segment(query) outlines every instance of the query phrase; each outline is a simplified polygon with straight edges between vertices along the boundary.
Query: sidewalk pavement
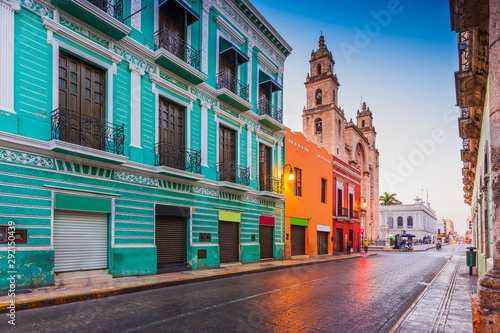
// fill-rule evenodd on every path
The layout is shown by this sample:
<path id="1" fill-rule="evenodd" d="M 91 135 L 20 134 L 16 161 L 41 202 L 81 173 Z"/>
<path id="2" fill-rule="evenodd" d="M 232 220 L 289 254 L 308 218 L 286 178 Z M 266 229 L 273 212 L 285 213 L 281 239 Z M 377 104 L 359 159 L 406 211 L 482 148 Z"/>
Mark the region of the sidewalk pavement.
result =
<path id="1" fill-rule="evenodd" d="M 281 261 L 275 260 L 244 264 L 232 264 L 212 269 L 202 269 L 172 273 L 141 276 L 114 278 L 107 282 L 58 286 L 54 286 L 31 289 L 26 293 L 17 293 L 15 297 L 16 311 L 101 298 L 160 288 L 221 278 L 288 268 L 342 260 L 358 258 L 366 255 L 362 252 L 342 255 L 327 255 L 311 258 L 300 258 Z M 0 313 L 7 312 L 7 308 L 10 304 L 11 298 L 5 295 L 0 297 Z M 368 256 L 377 254 L 368 254 Z"/>
<path id="2" fill-rule="evenodd" d="M 390 333 L 407 332 L 440 332 L 469 333 L 473 332 L 472 321 L 472 296 L 477 293 L 477 276 L 469 276 L 469 268 L 466 264 L 465 257 L 465 253 L 456 252 L 452 257 L 450 261 L 445 265 L 419 297 L 400 319 L 392 329 Z"/>

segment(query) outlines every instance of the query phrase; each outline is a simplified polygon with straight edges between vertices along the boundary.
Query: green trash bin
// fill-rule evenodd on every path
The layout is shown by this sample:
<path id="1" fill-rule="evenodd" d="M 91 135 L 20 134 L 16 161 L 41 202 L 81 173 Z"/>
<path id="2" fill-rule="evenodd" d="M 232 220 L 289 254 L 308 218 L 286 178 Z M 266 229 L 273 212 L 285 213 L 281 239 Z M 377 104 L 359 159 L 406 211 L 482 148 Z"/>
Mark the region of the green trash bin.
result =
<path id="1" fill-rule="evenodd" d="M 469 275 L 473 275 L 472 274 L 473 267 L 476 267 L 477 263 L 476 262 L 477 258 L 476 254 L 476 248 L 474 247 L 467 247 L 466 258 L 466 263 L 468 267 L 469 265 Z"/>

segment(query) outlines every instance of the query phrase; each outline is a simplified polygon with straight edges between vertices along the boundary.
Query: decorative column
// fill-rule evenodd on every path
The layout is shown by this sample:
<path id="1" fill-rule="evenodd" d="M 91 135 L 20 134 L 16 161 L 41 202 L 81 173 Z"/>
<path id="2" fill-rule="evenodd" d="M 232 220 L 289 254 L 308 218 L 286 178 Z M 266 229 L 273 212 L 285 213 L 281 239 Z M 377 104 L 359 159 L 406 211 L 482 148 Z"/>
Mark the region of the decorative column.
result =
<path id="1" fill-rule="evenodd" d="M 253 66 L 252 62 L 253 56 L 253 50 L 256 45 L 254 41 L 253 41 L 250 36 L 247 40 L 248 42 L 248 50 L 247 54 L 249 58 L 249 60 L 247 64 L 247 75 L 247 79 L 249 102 L 252 103 L 252 81 L 253 77 L 252 76 L 253 72 L 252 70 Z"/>
<path id="2" fill-rule="evenodd" d="M 489 247 L 490 239 L 492 239 L 492 251 L 493 267 L 485 274 L 479 278 L 478 285 L 478 301 L 473 303 L 473 323 L 475 332 L 498 332 L 500 325 L 500 89 L 497 88 L 500 86 L 500 23 L 500 3 L 496 0 L 489 0 L 489 7 L 489 110 L 484 110 L 484 112 L 489 112 L 490 122 L 491 166 L 490 180 L 491 184 L 492 225 L 490 238 L 484 240 L 485 245 Z"/>
<path id="3" fill-rule="evenodd" d="M 209 17 L 210 9 L 212 8 L 213 4 L 211 0 L 203 0 L 203 4 L 202 25 L 202 57 L 201 68 L 203 73 L 208 74 L 208 50 L 209 28 Z"/>
<path id="4" fill-rule="evenodd" d="M 207 103 L 208 102 L 201 101 L 201 140 L 200 138 L 201 146 L 201 165 L 205 167 L 208 167 L 208 110 L 212 107 L 211 104 Z"/>
<path id="5" fill-rule="evenodd" d="M 131 72 L 131 85 L 130 108 L 130 157 L 133 161 L 142 162 L 143 160 L 143 155 L 141 143 L 141 95 L 141 78 L 145 73 L 141 67 L 133 64 L 129 64 L 129 69 Z"/>
<path id="6" fill-rule="evenodd" d="M 253 179 L 252 174 L 253 169 L 252 160 L 252 145 L 253 139 L 252 141 L 253 132 L 256 130 L 251 126 L 247 125 L 247 167 L 250 167 L 250 179 Z"/>
<path id="7" fill-rule="evenodd" d="M 15 114 L 14 107 L 14 64 L 15 36 L 14 27 L 15 13 L 20 11 L 20 2 L 9 0 L 0 0 L 0 66 L 0 111 Z"/>

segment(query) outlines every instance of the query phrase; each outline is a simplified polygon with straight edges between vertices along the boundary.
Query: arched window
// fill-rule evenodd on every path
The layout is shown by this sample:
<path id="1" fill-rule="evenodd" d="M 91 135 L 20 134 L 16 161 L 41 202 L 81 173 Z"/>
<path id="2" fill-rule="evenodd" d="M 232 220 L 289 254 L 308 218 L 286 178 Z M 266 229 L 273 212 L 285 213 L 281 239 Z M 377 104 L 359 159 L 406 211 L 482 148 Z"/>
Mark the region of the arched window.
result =
<path id="1" fill-rule="evenodd" d="M 317 74 L 321 74 L 321 64 L 318 64 L 317 67 Z"/>
<path id="2" fill-rule="evenodd" d="M 410 217 L 407 217 L 407 227 L 409 228 L 413 228 L 413 220 L 412 216 L 408 216 Z"/>
<path id="3" fill-rule="evenodd" d="M 388 220 L 388 225 L 391 230 L 394 226 L 394 224 L 393 217 L 389 217 Z"/>
<path id="4" fill-rule="evenodd" d="M 316 98 L 316 105 L 321 105 L 322 103 L 322 92 L 319 88 L 316 92 L 315 96 Z"/>
<path id="5" fill-rule="evenodd" d="M 322 120 L 323 119 L 319 118 L 315 120 L 315 128 L 316 134 L 321 134 L 322 132 Z"/>
<path id="6" fill-rule="evenodd" d="M 403 219 L 400 215 L 397 219 L 397 228 L 401 228 L 402 230 L 403 226 Z"/>
<path id="7" fill-rule="evenodd" d="M 362 120 L 362 126 L 364 129 L 365 125 L 365 120 Z"/>

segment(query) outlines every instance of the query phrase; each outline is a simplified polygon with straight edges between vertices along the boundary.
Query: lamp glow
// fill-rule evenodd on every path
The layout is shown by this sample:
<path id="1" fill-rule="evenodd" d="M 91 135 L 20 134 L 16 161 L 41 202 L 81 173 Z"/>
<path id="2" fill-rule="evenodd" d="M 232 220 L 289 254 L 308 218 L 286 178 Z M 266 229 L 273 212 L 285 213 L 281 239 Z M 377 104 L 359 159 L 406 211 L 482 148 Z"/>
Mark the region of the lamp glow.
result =
<path id="1" fill-rule="evenodd" d="M 293 181 L 294 179 L 294 174 L 292 173 L 290 173 L 288 177 L 290 181 Z"/>
<path id="2" fill-rule="evenodd" d="M 365 201 L 364 200 L 362 204 L 363 208 L 366 208 L 367 206 L 367 202 Z"/>

